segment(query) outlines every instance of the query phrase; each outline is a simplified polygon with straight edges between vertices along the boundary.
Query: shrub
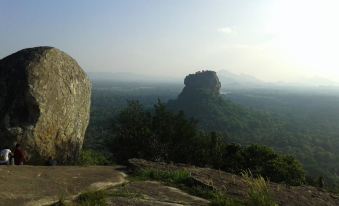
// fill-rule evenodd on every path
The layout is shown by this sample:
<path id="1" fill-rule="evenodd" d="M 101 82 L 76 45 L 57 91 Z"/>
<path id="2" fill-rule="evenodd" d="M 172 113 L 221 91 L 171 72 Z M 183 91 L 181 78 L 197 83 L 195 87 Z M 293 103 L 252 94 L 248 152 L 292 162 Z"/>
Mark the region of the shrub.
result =
<path id="1" fill-rule="evenodd" d="M 107 155 L 105 155 L 99 152 L 92 150 L 82 150 L 80 154 L 79 160 L 78 161 L 78 165 L 88 166 L 91 165 L 107 165 L 111 163 L 107 157 Z"/>
<path id="2" fill-rule="evenodd" d="M 305 173 L 300 163 L 290 156 L 284 156 L 282 155 L 268 162 L 262 175 L 265 175 L 275 182 L 283 182 L 290 185 L 300 185 L 305 183 L 306 181 Z"/>
<path id="3" fill-rule="evenodd" d="M 257 177 L 261 176 L 275 182 L 283 182 L 290 185 L 300 185 L 305 183 L 305 173 L 303 168 L 299 162 L 295 158 L 291 156 L 282 155 L 275 152 L 270 148 L 264 146 L 258 145 L 251 145 L 247 147 L 242 147 L 239 145 L 232 144 L 224 146 L 224 152 L 223 157 L 224 163 L 220 166 L 223 170 L 234 173 L 240 173 L 244 171 L 250 170 L 253 175 Z"/>

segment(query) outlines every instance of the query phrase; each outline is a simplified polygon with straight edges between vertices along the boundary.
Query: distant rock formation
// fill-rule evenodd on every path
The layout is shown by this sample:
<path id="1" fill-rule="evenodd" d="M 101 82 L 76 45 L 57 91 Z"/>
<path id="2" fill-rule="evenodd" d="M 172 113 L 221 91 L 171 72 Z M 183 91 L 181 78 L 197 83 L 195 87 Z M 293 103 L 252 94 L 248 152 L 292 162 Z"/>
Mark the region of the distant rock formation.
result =
<path id="1" fill-rule="evenodd" d="M 71 162 L 76 159 L 82 146 L 85 132 L 88 125 L 89 119 L 91 88 L 91 83 L 87 76 L 74 59 L 58 49 L 50 47 L 35 47 L 21 50 L 0 60 L 0 147 L 12 147 L 16 143 L 21 143 L 28 154 L 31 163 L 39 163 L 51 157 L 61 162 Z"/>
<path id="2" fill-rule="evenodd" d="M 215 95 L 219 95 L 220 93 L 221 84 L 216 73 L 217 72 L 206 70 L 207 71 L 202 70 L 204 71 L 199 71 L 194 74 L 190 74 L 185 78 L 184 82 L 185 86 L 182 92 L 183 94 L 188 93 L 204 92 L 210 94 Z"/>
<path id="3" fill-rule="evenodd" d="M 256 118 L 256 114 L 239 105 L 236 105 L 220 94 L 221 85 L 215 71 L 202 71 L 186 76 L 185 81 L 185 86 L 182 92 L 178 95 L 177 99 L 169 100 L 167 103 L 167 107 L 173 112 L 183 111 L 186 116 L 190 118 L 193 118 L 198 121 L 198 126 L 205 131 L 215 131 L 238 137 L 242 135 L 244 130 L 251 131 L 251 135 L 255 134 L 256 129 L 260 127 L 254 128 L 250 125 L 255 125 L 251 122 L 256 122 L 261 125 L 262 119 Z M 251 115 L 255 117 L 254 119 L 248 117 Z"/>

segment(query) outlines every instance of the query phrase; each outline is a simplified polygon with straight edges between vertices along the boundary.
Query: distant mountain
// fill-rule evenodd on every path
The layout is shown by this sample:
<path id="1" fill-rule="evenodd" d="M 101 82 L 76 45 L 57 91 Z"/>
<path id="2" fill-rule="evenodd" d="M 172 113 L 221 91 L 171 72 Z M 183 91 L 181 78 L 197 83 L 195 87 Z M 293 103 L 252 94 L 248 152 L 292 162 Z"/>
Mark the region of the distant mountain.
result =
<path id="1" fill-rule="evenodd" d="M 174 82 L 176 83 L 180 81 L 179 80 L 175 78 L 165 77 L 146 75 L 133 73 L 125 72 L 115 72 L 117 73 L 109 72 L 88 72 L 88 74 L 89 78 L 93 81 L 107 81 L 126 82 L 166 82 L 164 83 Z"/>
<path id="2" fill-rule="evenodd" d="M 284 90 L 288 90 L 303 91 L 310 90 L 312 91 L 317 90 L 318 92 L 335 91 L 337 92 L 339 89 L 339 82 L 334 81 L 326 78 L 316 76 L 309 78 L 300 78 L 299 80 L 291 82 L 268 82 L 262 81 L 253 76 L 245 74 L 237 74 L 230 72 L 226 70 L 222 70 L 217 72 L 221 83 L 222 92 L 226 92 L 230 90 L 257 89 L 265 89 Z"/>
<path id="3" fill-rule="evenodd" d="M 327 78 L 316 76 L 314 76 L 310 78 L 304 78 L 300 79 L 297 83 L 294 83 L 294 85 L 304 86 L 327 87 L 337 87 L 339 86 L 339 82 L 334 81 Z"/>
<path id="4" fill-rule="evenodd" d="M 175 78 L 171 78 L 164 76 L 156 76 L 140 74 L 133 73 L 127 72 L 115 72 L 117 73 L 109 72 L 88 72 L 88 75 L 92 81 L 100 81 L 105 80 L 105 81 L 128 82 L 163 82 L 167 83 L 170 82 L 177 83 L 181 83 L 182 80 Z M 219 77 L 221 83 L 222 89 L 242 89 L 263 88 L 271 85 L 262 81 L 254 77 L 249 75 L 243 74 L 238 75 L 225 70 L 222 70 L 216 73 Z"/>
<path id="5" fill-rule="evenodd" d="M 326 91 L 329 90 L 338 92 L 339 88 L 339 83 L 325 78 L 316 77 L 310 78 L 305 78 L 295 82 L 267 82 L 260 80 L 253 76 L 246 74 L 236 74 L 226 70 L 221 70 L 217 72 L 221 85 L 221 93 L 228 93 L 229 91 L 240 90 L 264 89 L 285 90 L 303 90 L 301 91 L 310 90 Z M 169 83 L 182 84 L 182 79 L 164 76 L 149 75 L 126 72 L 88 72 L 88 75 L 92 81 L 109 81 L 118 82 L 151 83 Z"/>
<path id="6" fill-rule="evenodd" d="M 260 88 L 264 88 L 272 85 L 272 84 L 264 82 L 260 80 L 255 77 L 245 74 L 235 74 L 226 70 L 222 70 L 217 72 L 219 79 L 221 83 L 222 87 L 223 90 L 234 89 L 241 89 Z"/>
<path id="7" fill-rule="evenodd" d="M 147 79 L 141 75 L 131 73 L 123 72 L 114 73 L 108 72 L 89 72 L 88 74 L 91 79 L 94 80 L 116 80 L 129 81 L 133 81 L 143 79 Z"/>

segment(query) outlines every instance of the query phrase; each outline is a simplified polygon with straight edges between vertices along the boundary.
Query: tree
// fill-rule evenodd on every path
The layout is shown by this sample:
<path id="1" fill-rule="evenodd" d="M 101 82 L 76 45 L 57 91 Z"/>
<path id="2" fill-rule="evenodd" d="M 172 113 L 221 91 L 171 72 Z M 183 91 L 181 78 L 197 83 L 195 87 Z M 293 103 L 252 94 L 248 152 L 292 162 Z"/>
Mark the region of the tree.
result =
<path id="1" fill-rule="evenodd" d="M 152 130 L 155 137 L 158 141 L 158 147 L 162 152 L 162 159 L 165 161 L 172 161 L 177 162 L 188 163 L 192 162 L 195 157 L 191 155 L 194 154 L 196 149 L 196 144 L 194 144 L 195 140 L 197 136 L 197 131 L 196 122 L 193 120 L 188 120 L 185 116 L 183 112 L 174 113 L 167 110 L 166 106 L 159 101 L 154 107 L 154 113 L 152 119 Z"/>
<path id="2" fill-rule="evenodd" d="M 305 183 L 306 181 L 305 172 L 302 166 L 301 165 L 294 157 L 290 156 L 281 155 L 266 163 L 265 168 L 263 172 L 263 175 L 270 178 L 271 181 L 278 182 L 284 182 L 290 185 L 300 185 Z"/>
<path id="3" fill-rule="evenodd" d="M 119 162 L 124 162 L 130 158 L 141 158 L 154 159 L 152 158 L 154 148 L 152 147 L 153 143 L 153 135 L 150 129 L 151 116 L 150 113 L 146 112 L 141 104 L 137 101 L 130 101 L 125 109 L 120 112 L 115 122 L 114 126 L 115 136 L 112 143 L 112 151 L 116 160 Z"/>

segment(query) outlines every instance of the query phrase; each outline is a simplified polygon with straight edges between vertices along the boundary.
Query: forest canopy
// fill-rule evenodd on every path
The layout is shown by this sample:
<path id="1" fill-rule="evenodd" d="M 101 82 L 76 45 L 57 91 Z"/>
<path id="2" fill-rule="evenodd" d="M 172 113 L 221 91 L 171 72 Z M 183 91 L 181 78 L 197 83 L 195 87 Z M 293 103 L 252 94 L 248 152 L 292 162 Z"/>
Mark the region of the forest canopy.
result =
<path id="1" fill-rule="evenodd" d="M 174 113 L 168 110 L 164 104 L 159 101 L 151 111 L 147 111 L 138 101 L 130 101 L 125 109 L 120 112 L 117 117 L 114 126 L 114 136 L 111 143 L 111 151 L 116 161 L 124 163 L 131 158 L 143 158 L 149 160 L 192 164 L 199 166 L 208 166 L 230 172 L 239 174 L 244 171 L 248 171 L 257 176 L 262 176 L 276 182 L 282 182 L 293 185 L 299 185 L 305 183 L 305 173 L 301 165 L 295 158 L 277 153 L 267 147 L 258 145 L 254 145 L 243 147 L 239 145 L 227 143 L 223 137 L 214 132 L 207 133 L 199 130 L 195 120 L 186 118 L 183 112 Z"/>

